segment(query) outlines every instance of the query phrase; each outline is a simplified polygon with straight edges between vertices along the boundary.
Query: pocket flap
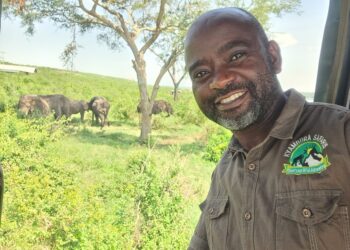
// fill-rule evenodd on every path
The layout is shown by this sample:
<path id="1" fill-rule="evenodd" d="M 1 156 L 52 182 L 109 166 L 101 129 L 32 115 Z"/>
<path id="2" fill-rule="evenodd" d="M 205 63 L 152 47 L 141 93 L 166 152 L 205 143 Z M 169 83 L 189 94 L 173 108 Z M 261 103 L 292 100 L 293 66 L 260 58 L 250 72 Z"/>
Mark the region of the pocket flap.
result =
<path id="1" fill-rule="evenodd" d="M 228 202 L 228 197 L 219 197 L 215 199 L 207 200 L 206 203 L 205 210 L 211 220 L 217 218 L 224 213 L 226 206 Z"/>
<path id="2" fill-rule="evenodd" d="M 319 223 L 328 219 L 331 217 L 338 205 L 342 191 L 340 190 L 307 190 L 305 191 L 297 191 L 293 192 L 283 193 L 276 194 L 275 200 L 276 210 L 277 214 L 300 223 L 307 225 L 313 225 Z"/>

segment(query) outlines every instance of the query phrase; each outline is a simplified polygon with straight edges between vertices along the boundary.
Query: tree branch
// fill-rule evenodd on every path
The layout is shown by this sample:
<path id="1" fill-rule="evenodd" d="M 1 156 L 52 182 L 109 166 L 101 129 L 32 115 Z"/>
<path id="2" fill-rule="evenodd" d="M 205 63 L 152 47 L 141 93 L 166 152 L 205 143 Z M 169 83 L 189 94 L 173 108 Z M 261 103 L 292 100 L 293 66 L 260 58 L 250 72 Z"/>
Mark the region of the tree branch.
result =
<path id="1" fill-rule="evenodd" d="M 141 47 L 140 52 L 145 53 L 150 46 L 154 43 L 160 34 L 161 32 L 161 23 L 163 19 L 164 15 L 165 9 L 166 0 L 161 0 L 161 1 L 157 18 L 155 31 L 154 32 L 148 41 L 146 41 L 142 48 Z"/>
<path id="2" fill-rule="evenodd" d="M 93 7 L 91 10 L 88 10 L 85 6 L 83 2 L 83 0 L 79 0 L 79 7 L 86 13 L 91 16 L 95 18 L 99 21 L 105 25 L 103 26 L 109 27 L 116 31 L 127 43 L 128 41 L 126 37 L 124 32 L 123 34 L 123 30 L 117 25 L 116 25 L 109 20 L 102 16 L 98 14 L 97 15 L 96 8 Z M 99 4 L 97 3 L 99 2 L 95 0 L 94 2 L 94 6 L 98 5 L 100 6 L 103 7 Z M 92 23 L 93 23 L 93 21 L 89 21 Z M 118 12 L 117 14 L 119 14 Z"/>
<path id="3" fill-rule="evenodd" d="M 169 68 L 175 63 L 177 55 L 177 51 L 173 49 L 172 53 L 162 67 L 157 77 L 153 87 L 151 97 L 150 99 L 152 106 L 157 94 L 159 87 L 160 82 L 162 78 Z"/>

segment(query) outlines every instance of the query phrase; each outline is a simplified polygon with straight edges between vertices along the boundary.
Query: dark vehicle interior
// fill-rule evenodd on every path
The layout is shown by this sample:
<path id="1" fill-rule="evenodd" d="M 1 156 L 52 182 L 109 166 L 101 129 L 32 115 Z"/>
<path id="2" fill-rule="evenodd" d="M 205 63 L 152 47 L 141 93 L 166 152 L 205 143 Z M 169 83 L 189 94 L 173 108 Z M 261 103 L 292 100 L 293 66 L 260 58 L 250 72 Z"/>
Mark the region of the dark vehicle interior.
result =
<path id="1" fill-rule="evenodd" d="M 321 102 L 333 103 L 350 108 L 350 26 L 350 0 L 331 0 L 329 4 L 328 14 L 325 27 L 319 62 L 315 92 L 314 101 Z"/>

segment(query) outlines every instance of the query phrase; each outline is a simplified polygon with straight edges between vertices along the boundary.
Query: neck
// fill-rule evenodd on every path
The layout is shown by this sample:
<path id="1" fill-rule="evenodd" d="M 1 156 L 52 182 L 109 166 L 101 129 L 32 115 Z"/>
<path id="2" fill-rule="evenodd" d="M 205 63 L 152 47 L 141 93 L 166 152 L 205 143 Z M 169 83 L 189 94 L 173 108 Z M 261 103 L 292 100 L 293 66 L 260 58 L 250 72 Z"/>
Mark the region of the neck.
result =
<path id="1" fill-rule="evenodd" d="M 267 116 L 262 120 L 258 122 L 253 124 L 242 130 L 236 131 L 234 132 L 236 137 L 240 144 L 246 151 L 250 151 L 254 147 L 263 142 L 270 132 L 275 122 L 279 116 L 286 102 L 286 97 L 283 92 L 281 94 L 273 104 L 271 108 L 267 113 Z"/>

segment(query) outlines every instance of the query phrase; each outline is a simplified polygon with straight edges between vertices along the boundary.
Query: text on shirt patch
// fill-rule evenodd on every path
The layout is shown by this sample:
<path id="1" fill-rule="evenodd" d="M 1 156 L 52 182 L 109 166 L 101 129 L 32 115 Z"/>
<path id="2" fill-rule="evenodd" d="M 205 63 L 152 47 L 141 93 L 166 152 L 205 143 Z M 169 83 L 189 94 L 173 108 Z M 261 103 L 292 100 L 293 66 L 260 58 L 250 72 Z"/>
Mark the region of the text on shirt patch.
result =
<path id="1" fill-rule="evenodd" d="M 284 164 L 282 172 L 288 175 L 294 175 L 311 174 L 320 173 L 327 169 L 330 165 L 328 158 L 328 156 L 323 154 L 323 150 L 329 145 L 326 140 L 323 136 L 316 134 L 312 137 L 310 134 L 305 136 L 298 139 L 290 144 L 284 154 L 285 157 L 288 157 L 288 164 Z"/>

